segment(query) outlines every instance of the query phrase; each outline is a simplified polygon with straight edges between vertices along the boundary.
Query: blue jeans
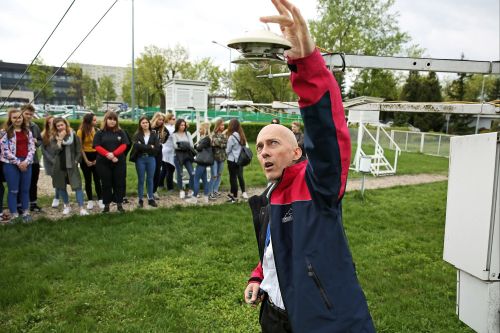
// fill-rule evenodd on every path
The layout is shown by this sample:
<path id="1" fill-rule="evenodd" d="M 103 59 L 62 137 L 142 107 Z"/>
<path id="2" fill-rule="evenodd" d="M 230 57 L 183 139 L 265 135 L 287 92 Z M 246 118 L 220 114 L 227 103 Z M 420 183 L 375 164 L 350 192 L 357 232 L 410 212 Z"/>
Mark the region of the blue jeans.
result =
<path id="1" fill-rule="evenodd" d="M 147 193 L 148 199 L 153 199 L 154 173 L 155 175 L 156 162 L 155 157 L 151 156 L 144 156 L 138 157 L 135 164 L 138 178 L 138 196 L 139 200 L 142 200 L 144 195 L 144 186 L 145 174 L 146 176 L 146 181 Z"/>
<path id="2" fill-rule="evenodd" d="M 64 189 L 56 189 L 56 194 L 62 199 L 64 204 L 68 204 L 69 202 L 69 196 L 67 191 L 65 187 Z M 84 203 L 83 190 L 80 188 L 74 190 L 75 192 L 76 200 L 78 204 L 79 207 L 83 207 Z"/>
<path id="3" fill-rule="evenodd" d="M 199 192 L 200 183 L 199 185 L 200 179 L 202 180 L 204 190 L 204 194 L 206 197 L 209 193 L 209 189 L 207 185 L 207 167 L 205 166 L 197 165 L 195 171 L 194 181 L 194 185 L 193 196 L 197 196 Z"/>
<path id="4" fill-rule="evenodd" d="M 4 176 L 6 180 L 8 187 L 8 194 L 7 198 L 8 206 L 11 214 L 17 214 L 17 200 L 18 192 L 22 193 L 21 194 L 21 207 L 24 213 L 28 211 L 29 203 L 29 192 L 31 180 L 32 167 L 30 164 L 25 172 L 21 172 L 21 171 L 15 164 L 4 163 L 3 166 Z"/>
<path id="5" fill-rule="evenodd" d="M 209 192 L 211 193 L 218 192 L 221 181 L 221 176 L 223 171 L 224 165 L 224 161 L 214 161 L 214 163 L 211 167 L 211 179 L 209 185 Z"/>
<path id="6" fill-rule="evenodd" d="M 177 178 L 177 185 L 179 190 L 183 190 L 183 185 L 182 180 L 183 172 L 182 168 L 184 165 L 189 175 L 189 188 L 192 189 L 194 188 L 194 179 L 193 175 L 194 175 L 192 163 L 191 161 L 187 160 L 181 166 L 177 157 L 175 157 L 174 160 Z"/>

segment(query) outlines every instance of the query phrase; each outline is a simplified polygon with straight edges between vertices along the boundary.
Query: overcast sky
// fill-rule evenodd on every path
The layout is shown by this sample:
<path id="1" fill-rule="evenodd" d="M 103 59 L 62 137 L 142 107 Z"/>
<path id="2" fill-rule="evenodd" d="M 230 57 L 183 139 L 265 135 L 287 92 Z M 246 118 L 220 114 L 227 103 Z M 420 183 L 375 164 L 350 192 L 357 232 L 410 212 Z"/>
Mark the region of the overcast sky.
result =
<path id="1" fill-rule="evenodd" d="M 249 29 L 253 30 L 262 27 L 258 20 L 259 16 L 275 14 L 274 8 L 269 0 L 135 0 L 135 51 L 137 57 L 145 46 L 153 44 L 163 48 L 171 47 L 178 43 L 187 47 L 193 60 L 208 56 L 214 58 L 215 62 L 227 69 L 230 51 L 212 43 L 213 40 L 223 43 Z M 393 10 L 400 12 L 400 28 L 411 35 L 413 41 L 426 49 L 426 56 L 455 59 L 463 52 L 468 60 L 500 60 L 500 46 L 499 25 L 500 15 L 499 0 L 397 0 Z M 19 63 L 29 63 L 73 0 L 0 0 L 0 60 Z M 91 64 L 126 66 L 131 63 L 131 16 L 132 0 L 120 0 L 75 54 L 70 61 Z M 115 0 L 77 0 L 60 26 L 40 55 L 48 65 L 59 66 L 102 15 Z M 300 8 L 307 19 L 316 19 L 316 0 L 294 0 L 295 4 Z"/>

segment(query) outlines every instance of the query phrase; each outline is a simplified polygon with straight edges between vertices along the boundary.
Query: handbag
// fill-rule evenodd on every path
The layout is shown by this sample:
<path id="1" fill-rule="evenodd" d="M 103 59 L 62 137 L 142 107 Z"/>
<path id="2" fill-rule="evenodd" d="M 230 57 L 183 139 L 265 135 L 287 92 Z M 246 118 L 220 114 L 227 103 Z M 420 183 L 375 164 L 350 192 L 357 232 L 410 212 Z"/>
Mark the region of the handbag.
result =
<path id="1" fill-rule="evenodd" d="M 236 162 L 238 165 L 243 167 L 246 166 L 251 163 L 253 156 L 253 154 L 251 150 L 246 146 L 241 144 L 240 140 L 235 136 L 234 136 L 240 145 L 241 147 L 241 151 L 237 161 Z"/>
<path id="2" fill-rule="evenodd" d="M 195 155 L 194 160 L 198 165 L 205 166 L 209 166 L 213 165 L 214 161 L 214 156 L 211 147 L 207 147 L 209 148 L 205 148 L 198 152 L 196 156 Z"/>

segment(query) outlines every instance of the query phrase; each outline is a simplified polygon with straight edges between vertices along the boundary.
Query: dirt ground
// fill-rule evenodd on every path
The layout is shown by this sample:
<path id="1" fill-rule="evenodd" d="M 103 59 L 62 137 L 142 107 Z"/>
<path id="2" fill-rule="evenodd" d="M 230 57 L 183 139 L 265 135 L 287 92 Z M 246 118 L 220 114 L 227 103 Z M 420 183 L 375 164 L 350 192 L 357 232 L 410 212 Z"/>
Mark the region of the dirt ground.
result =
<path id="1" fill-rule="evenodd" d="M 448 176 L 437 174 L 419 174 L 417 175 L 409 175 L 378 177 L 379 178 L 367 177 L 365 181 L 365 190 L 419 184 L 436 182 L 446 180 Z M 185 201 L 180 199 L 177 191 L 170 192 L 160 191 L 159 194 L 160 198 L 157 202 L 159 207 L 170 207 L 176 205 L 186 206 L 188 205 Z M 41 172 L 38 186 L 39 196 L 47 196 L 52 197 L 53 193 L 51 179 L 42 172 Z M 62 213 L 62 203 L 59 208 L 43 207 L 43 213 L 33 213 L 34 219 L 44 217 L 55 220 L 63 218 Z M 347 191 L 361 190 L 361 179 L 349 179 L 347 186 Z M 130 203 L 124 205 L 125 210 L 132 210 L 136 209 L 137 203 L 137 198 L 129 198 Z M 262 193 L 265 188 L 250 188 L 247 193 L 250 196 Z M 208 204 L 212 205 L 221 204 L 227 200 L 225 194 L 215 201 L 210 201 Z M 75 203 L 71 202 L 72 214 L 78 214 L 79 210 Z M 89 211 L 90 214 L 95 214 L 100 212 L 96 205 L 93 210 Z M 207 205 L 202 199 L 198 199 L 198 205 Z M 111 205 L 111 212 L 116 211 L 116 206 Z M 145 204 L 145 209 L 155 209 Z"/>

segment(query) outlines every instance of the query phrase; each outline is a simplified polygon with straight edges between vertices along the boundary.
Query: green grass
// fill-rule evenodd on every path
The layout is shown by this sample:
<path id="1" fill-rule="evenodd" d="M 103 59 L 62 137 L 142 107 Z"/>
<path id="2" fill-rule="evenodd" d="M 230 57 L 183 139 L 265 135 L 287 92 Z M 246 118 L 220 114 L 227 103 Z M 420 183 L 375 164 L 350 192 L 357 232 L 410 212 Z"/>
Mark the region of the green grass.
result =
<path id="1" fill-rule="evenodd" d="M 258 310 L 242 304 L 242 294 L 247 276 L 258 260 L 254 234 L 249 209 L 245 204 L 230 205 L 160 209 L 121 215 L 115 214 L 79 218 L 75 217 L 58 222 L 44 220 L 31 225 L 17 225 L 0 228 L 0 332 L 258 332 Z M 378 332 L 471 332 L 455 316 L 455 270 L 442 260 L 442 253 L 446 198 L 446 182 L 425 185 L 369 191 L 365 193 L 365 200 L 361 201 L 357 192 L 347 194 L 344 200 L 344 222 L 359 274 Z"/>

